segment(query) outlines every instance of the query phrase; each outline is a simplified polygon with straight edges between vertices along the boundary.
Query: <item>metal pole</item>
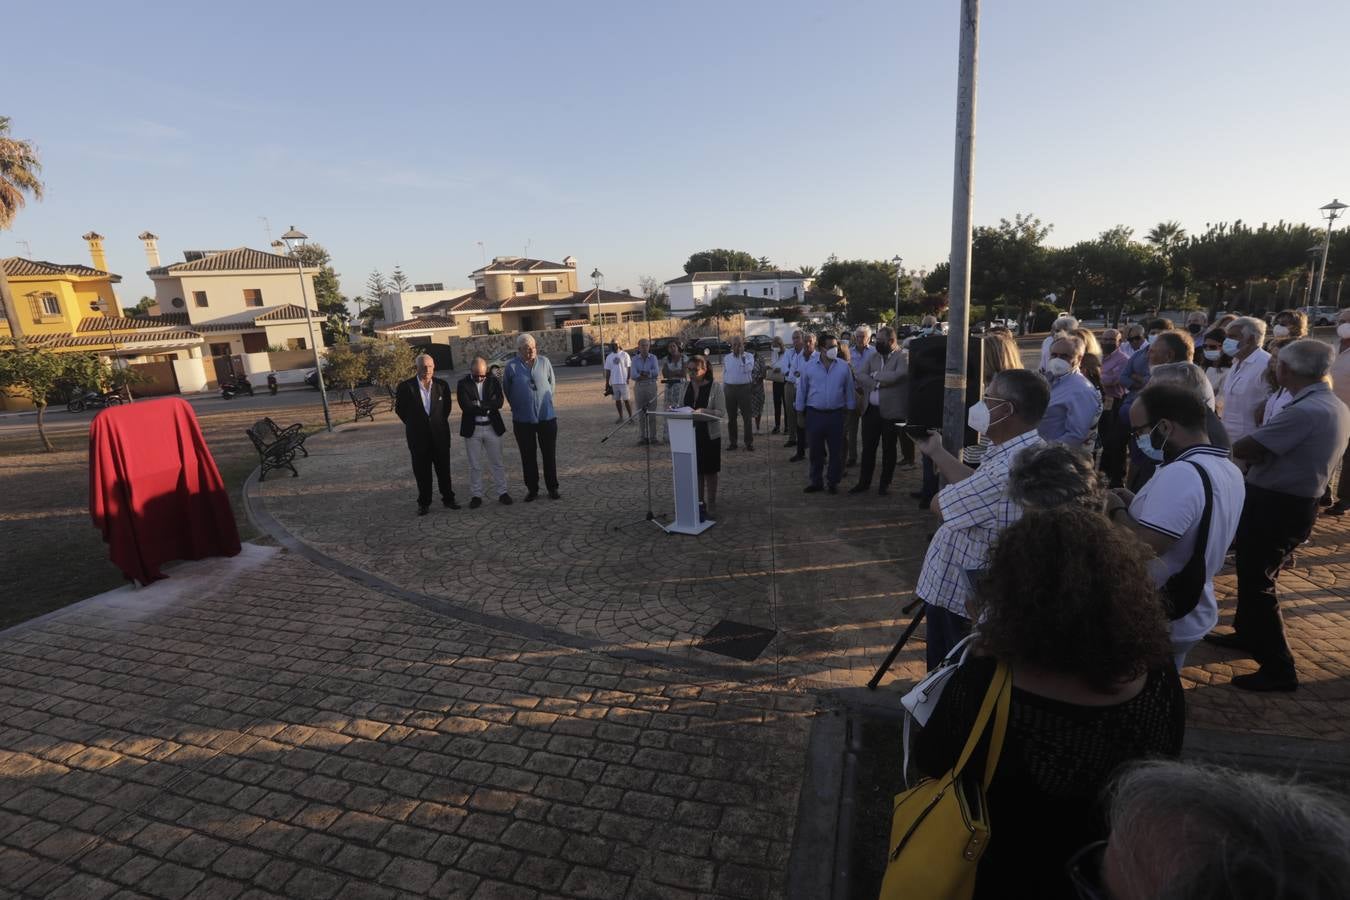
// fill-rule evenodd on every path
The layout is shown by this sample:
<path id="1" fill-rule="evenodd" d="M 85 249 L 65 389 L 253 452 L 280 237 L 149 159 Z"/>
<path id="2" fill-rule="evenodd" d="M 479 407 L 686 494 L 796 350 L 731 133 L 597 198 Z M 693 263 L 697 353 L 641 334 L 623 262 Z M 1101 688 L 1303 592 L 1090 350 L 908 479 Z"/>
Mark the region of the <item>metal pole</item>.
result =
<path id="1" fill-rule="evenodd" d="M 302 298 L 311 346 L 316 365 L 316 371 L 317 383 L 320 393 L 326 428 L 329 432 L 333 431 L 329 406 L 318 347 L 318 342 L 315 338 L 311 311 L 308 305 L 307 293 L 305 285 L 302 260 L 296 255 L 297 267 L 301 284 Z"/>
<path id="2" fill-rule="evenodd" d="M 1341 293 L 1343 285 L 1346 276 L 1341 275 L 1338 281 L 1336 293 L 1336 299 L 1335 304 L 1338 309 L 1340 308 Z"/>
<path id="3" fill-rule="evenodd" d="M 978 49 L 979 0 L 960 0 L 960 49 L 958 82 L 950 262 L 949 319 L 944 387 L 943 422 L 943 444 L 949 452 L 959 455 L 962 446 L 966 415 L 965 405 L 970 293 L 970 260 L 972 236 L 973 177 Z"/>
<path id="4" fill-rule="evenodd" d="M 901 272 L 902 260 L 897 261 L 896 287 L 895 290 L 895 310 L 892 322 L 892 327 L 898 326 L 898 322 L 900 299 L 900 294 Z"/>
<path id="5" fill-rule="evenodd" d="M 1329 253 L 1330 237 L 1334 222 L 1337 217 L 1335 210 L 1329 210 L 1328 223 L 1322 247 L 1321 260 L 1314 284 L 1310 306 L 1316 306 L 1321 305 L 1321 293 L 1325 275 L 1326 264 Z"/>

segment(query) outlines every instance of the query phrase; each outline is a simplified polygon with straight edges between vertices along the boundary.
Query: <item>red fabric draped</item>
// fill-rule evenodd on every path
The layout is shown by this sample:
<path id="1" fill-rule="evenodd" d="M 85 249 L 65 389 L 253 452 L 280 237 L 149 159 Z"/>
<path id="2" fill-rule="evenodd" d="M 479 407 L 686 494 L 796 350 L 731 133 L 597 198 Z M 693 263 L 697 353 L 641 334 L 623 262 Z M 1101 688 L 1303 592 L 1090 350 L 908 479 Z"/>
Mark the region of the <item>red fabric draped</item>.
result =
<path id="1" fill-rule="evenodd" d="M 180 398 L 165 398 L 106 409 L 96 416 L 90 425 L 90 514 L 110 549 L 110 560 L 129 578 L 144 584 L 165 577 L 159 567 L 171 560 L 194 560 L 212 556 L 234 556 L 240 552 L 240 542 L 226 488 L 189 404 Z"/>

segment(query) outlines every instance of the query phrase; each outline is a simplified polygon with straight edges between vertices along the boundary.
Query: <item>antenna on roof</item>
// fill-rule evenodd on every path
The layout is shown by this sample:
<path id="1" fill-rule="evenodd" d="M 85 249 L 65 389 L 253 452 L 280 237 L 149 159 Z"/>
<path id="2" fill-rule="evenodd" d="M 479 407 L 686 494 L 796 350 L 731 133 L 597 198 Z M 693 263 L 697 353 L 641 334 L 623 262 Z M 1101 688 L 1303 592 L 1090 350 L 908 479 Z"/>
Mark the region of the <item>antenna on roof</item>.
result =
<path id="1" fill-rule="evenodd" d="M 26 240 L 16 240 L 15 243 L 24 246 L 27 258 L 31 260 L 32 258 L 32 252 L 30 243 Z"/>
<path id="2" fill-rule="evenodd" d="M 475 242 L 478 247 L 479 247 L 482 258 L 483 265 L 486 266 L 486 262 L 485 245 L 481 239 Z"/>
<path id="3" fill-rule="evenodd" d="M 531 240 L 527 239 L 523 256 L 528 259 L 531 244 Z"/>
<path id="4" fill-rule="evenodd" d="M 270 222 L 268 218 L 264 216 L 257 217 L 263 222 L 269 244 L 273 242 L 270 226 Z"/>

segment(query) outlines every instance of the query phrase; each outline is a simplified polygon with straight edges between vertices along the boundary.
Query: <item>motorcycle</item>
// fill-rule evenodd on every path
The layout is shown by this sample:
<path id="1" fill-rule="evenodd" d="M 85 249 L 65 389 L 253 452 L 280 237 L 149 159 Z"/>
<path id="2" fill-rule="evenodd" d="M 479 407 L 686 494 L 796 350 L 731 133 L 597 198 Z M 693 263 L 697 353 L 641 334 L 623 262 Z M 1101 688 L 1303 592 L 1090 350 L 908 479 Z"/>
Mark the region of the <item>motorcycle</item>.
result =
<path id="1" fill-rule="evenodd" d="M 231 381 L 222 382 L 220 386 L 222 399 L 232 399 L 239 394 L 246 394 L 253 397 L 254 393 L 252 385 L 245 376 L 239 376 L 235 380 Z"/>
<path id="2" fill-rule="evenodd" d="M 274 373 L 268 375 L 267 382 L 268 390 L 272 396 L 276 396 L 279 388 L 278 381 Z"/>
<path id="3" fill-rule="evenodd" d="M 69 412 L 79 412 L 91 409 L 102 409 L 108 407 L 120 405 L 123 401 L 122 397 L 115 391 L 103 392 L 90 391 L 76 395 L 69 400 L 66 407 Z"/>

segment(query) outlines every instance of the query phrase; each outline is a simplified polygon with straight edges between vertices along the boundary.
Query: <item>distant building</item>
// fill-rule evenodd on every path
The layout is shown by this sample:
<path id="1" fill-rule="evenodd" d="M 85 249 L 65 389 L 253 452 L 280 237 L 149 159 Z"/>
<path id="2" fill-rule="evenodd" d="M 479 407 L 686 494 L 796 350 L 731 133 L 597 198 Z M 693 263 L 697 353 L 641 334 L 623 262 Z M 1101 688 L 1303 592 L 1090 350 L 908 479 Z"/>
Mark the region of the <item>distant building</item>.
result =
<path id="1" fill-rule="evenodd" d="M 446 311 L 446 302 L 461 298 L 473 292 L 473 288 L 462 288 L 446 290 L 443 283 L 416 284 L 413 291 L 405 292 L 387 292 L 381 296 L 382 318 L 384 322 L 390 323 L 399 322 L 415 316 L 436 315 Z"/>
<path id="2" fill-rule="evenodd" d="M 758 306 L 773 306 L 795 297 L 803 298 L 814 280 L 794 271 L 771 270 L 767 271 L 738 271 L 700 272 L 686 275 L 664 282 L 668 291 L 671 314 L 678 316 L 687 316 L 722 293 L 748 298 Z"/>
<path id="3" fill-rule="evenodd" d="M 448 338 L 560 328 L 578 321 L 603 321 L 610 323 L 641 320 L 645 312 L 645 299 L 624 293 L 577 289 L 577 260 L 569 256 L 560 263 L 520 257 L 499 257 L 470 274 L 475 286 L 471 291 L 406 310 L 405 317 L 376 327 L 377 334 L 438 343 L 445 343 Z M 401 304 L 418 292 L 399 294 Z"/>

